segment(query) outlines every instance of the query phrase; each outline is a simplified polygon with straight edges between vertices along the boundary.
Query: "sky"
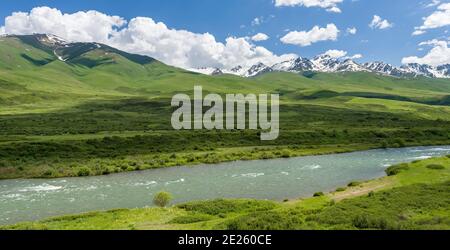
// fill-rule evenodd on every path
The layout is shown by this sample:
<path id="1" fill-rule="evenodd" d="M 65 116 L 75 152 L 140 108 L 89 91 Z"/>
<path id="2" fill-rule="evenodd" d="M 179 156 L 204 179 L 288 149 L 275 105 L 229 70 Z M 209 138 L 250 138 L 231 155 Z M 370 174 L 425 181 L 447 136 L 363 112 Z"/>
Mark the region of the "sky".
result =
<path id="1" fill-rule="evenodd" d="M 230 68 L 239 64 L 247 66 L 260 62 L 272 64 L 300 56 L 309 58 L 325 53 L 337 58 L 351 58 L 360 63 L 375 61 L 383 61 L 398 66 L 404 63 L 421 63 L 433 65 L 450 64 L 450 2 L 437 0 L 252 0 L 130 0 L 125 1 L 97 0 L 58 1 L 54 0 L 2 0 L 0 4 L 0 34 L 18 34 L 51 33 L 71 41 L 92 42 L 104 43 L 132 53 L 146 54 L 169 64 L 185 68 L 213 67 Z"/>

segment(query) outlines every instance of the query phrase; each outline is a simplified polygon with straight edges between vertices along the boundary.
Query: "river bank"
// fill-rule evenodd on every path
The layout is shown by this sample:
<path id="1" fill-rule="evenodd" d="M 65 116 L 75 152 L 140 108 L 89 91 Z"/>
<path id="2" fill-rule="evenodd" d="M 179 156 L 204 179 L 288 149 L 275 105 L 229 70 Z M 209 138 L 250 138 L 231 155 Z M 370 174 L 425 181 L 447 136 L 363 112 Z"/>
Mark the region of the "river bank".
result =
<path id="1" fill-rule="evenodd" d="M 73 161 L 66 161 L 62 159 L 56 159 L 51 163 L 41 163 L 37 162 L 18 167 L 11 167 L 5 166 L 0 168 L 0 180 L 15 179 L 30 179 L 34 178 L 43 179 L 53 179 L 67 177 L 79 177 L 109 175 L 120 173 L 146 170 L 182 166 L 195 166 L 205 164 L 217 164 L 238 161 L 245 161 L 290 158 L 319 155 L 336 154 L 386 148 L 386 145 L 374 144 L 344 144 L 293 146 L 255 146 L 220 148 L 209 151 L 192 151 L 173 153 L 143 154 L 125 156 L 117 158 L 95 158 L 87 160 Z M 434 140 L 424 141 L 419 143 L 403 142 L 392 146 L 399 148 L 419 146 L 437 146 L 450 144 L 450 141 L 438 142 Z"/>
<path id="2" fill-rule="evenodd" d="M 404 164 L 408 167 L 395 175 L 359 183 L 354 186 L 344 187 L 319 197 L 292 200 L 283 202 L 277 202 L 258 200 L 215 200 L 199 202 L 192 202 L 168 208 L 156 208 L 122 209 L 103 212 L 93 212 L 85 214 L 59 217 L 36 222 L 31 222 L 1 227 L 0 229 L 47 229 L 56 230 L 77 229 L 84 230 L 101 229 L 149 229 L 153 230 L 162 229 L 273 229 L 450 229 L 450 204 L 447 198 L 450 192 L 450 157 L 445 157 L 422 160 L 417 160 L 412 163 Z"/>
<path id="3" fill-rule="evenodd" d="M 123 173 L 105 176 L 53 179 L 24 179 L 0 181 L 0 224 L 10 224 L 15 222 L 36 220 L 61 215 L 119 208 L 137 208 L 151 205 L 152 196 L 163 189 L 174 195 L 173 205 L 198 200 L 225 198 L 248 198 L 279 201 L 301 197 L 309 197 L 319 191 L 328 192 L 354 181 L 363 181 L 382 177 L 386 168 L 391 165 L 450 154 L 450 145 L 440 147 L 421 147 L 394 149 L 361 151 L 349 153 L 281 159 L 250 161 L 243 161 L 205 165 L 194 167 L 175 167 Z"/>

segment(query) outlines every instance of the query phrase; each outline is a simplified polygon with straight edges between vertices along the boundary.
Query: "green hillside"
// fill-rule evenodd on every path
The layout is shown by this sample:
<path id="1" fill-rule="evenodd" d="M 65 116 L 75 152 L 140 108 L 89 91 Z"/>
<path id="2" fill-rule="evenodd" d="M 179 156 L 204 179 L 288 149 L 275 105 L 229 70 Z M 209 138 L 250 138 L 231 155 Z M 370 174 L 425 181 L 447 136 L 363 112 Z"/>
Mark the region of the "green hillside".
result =
<path id="1" fill-rule="evenodd" d="M 94 175 L 170 166 L 263 158 L 274 158 L 313 154 L 339 152 L 382 147 L 400 147 L 410 145 L 450 144 L 450 79 L 413 78 L 409 79 L 383 76 L 370 73 L 302 74 L 272 72 L 253 78 L 243 78 L 231 75 L 207 76 L 166 65 L 152 58 L 123 52 L 105 45 L 93 43 L 76 43 L 69 46 L 56 45 L 44 39 L 44 35 L 0 37 L 0 178 Z M 192 93 L 195 85 L 203 86 L 204 91 L 222 94 L 231 93 L 281 93 L 281 132 L 277 141 L 261 142 L 257 131 L 174 131 L 170 124 L 171 113 L 170 100 L 175 93 Z"/>

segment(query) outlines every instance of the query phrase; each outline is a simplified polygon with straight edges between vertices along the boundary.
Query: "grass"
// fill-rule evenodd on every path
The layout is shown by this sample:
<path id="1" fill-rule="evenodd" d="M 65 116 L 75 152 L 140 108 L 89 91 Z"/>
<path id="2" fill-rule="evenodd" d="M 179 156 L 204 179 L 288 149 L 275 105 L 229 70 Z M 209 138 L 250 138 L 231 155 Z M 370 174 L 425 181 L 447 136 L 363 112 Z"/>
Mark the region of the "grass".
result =
<path id="1" fill-rule="evenodd" d="M 64 62 L 57 59 L 51 47 L 38 41 L 35 36 L 11 36 L 0 38 L 0 179 L 19 178 L 47 178 L 96 175 L 163 167 L 242 160 L 282 158 L 325 153 L 336 153 L 376 148 L 450 144 L 450 110 L 448 101 L 450 94 L 450 81 L 446 79 L 413 78 L 407 79 L 388 77 L 367 73 L 341 73 L 337 74 L 319 73 L 306 76 L 301 74 L 274 72 L 251 78 L 242 78 L 230 75 L 206 76 L 166 65 L 151 58 L 128 54 L 106 46 L 92 49 L 87 44 L 79 44 L 74 48 L 57 51 L 68 61 Z M 204 93 L 217 93 L 223 95 L 230 93 L 279 93 L 281 97 L 280 139 L 269 142 L 260 142 L 259 131 L 174 131 L 169 122 L 174 108 L 170 107 L 170 99 L 176 93 L 192 94 L 194 85 L 202 85 Z"/>
<path id="2" fill-rule="evenodd" d="M 53 218 L 37 222 L 20 223 L 15 225 L 5 226 L 0 229 L 48 229 L 52 230 L 69 229 L 187 229 L 267 230 L 308 229 L 316 230 L 341 229 L 365 230 L 370 229 L 382 230 L 389 229 L 418 229 L 423 230 L 450 229 L 450 202 L 448 198 L 450 194 L 450 157 L 443 157 L 407 163 L 409 167 L 393 175 L 370 181 L 362 182 L 358 185 L 316 197 L 279 203 L 279 202 L 241 199 L 237 200 L 222 199 L 209 201 L 195 201 L 169 208 L 152 208 L 115 210 L 104 212 L 97 212 Z M 445 168 L 431 169 L 427 166 L 435 164 Z"/>

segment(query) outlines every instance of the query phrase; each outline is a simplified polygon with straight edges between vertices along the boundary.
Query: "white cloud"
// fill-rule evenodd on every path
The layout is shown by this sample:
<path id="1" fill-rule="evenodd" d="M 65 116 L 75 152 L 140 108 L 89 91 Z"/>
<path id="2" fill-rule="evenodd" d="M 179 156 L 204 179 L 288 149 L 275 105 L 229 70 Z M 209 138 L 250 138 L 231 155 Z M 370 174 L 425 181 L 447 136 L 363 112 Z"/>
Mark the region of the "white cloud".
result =
<path id="1" fill-rule="evenodd" d="M 252 26 L 257 26 L 261 25 L 265 23 L 267 23 L 274 19 L 276 16 L 272 14 L 271 15 L 265 16 L 256 17 L 252 20 L 251 25 Z"/>
<path id="2" fill-rule="evenodd" d="M 253 19 L 251 25 L 253 26 L 257 26 L 261 24 L 262 22 L 262 20 L 258 17 L 257 17 Z"/>
<path id="3" fill-rule="evenodd" d="M 91 42 L 97 42 L 104 43 L 122 50 L 132 53 L 147 55 L 171 65 L 186 68 L 213 67 L 230 68 L 237 65 L 248 66 L 260 62 L 270 65 L 292 58 L 297 55 L 289 54 L 278 56 L 263 47 L 254 45 L 246 38 L 228 37 L 225 42 L 216 41 L 215 37 L 208 33 L 201 34 L 183 30 L 171 29 L 161 22 L 156 22 L 152 19 L 147 17 L 135 17 L 128 22 L 123 18 L 116 16 L 111 16 L 95 11 L 78 12 L 71 14 L 65 14 L 58 10 L 45 7 L 33 8 L 30 13 L 16 12 L 5 19 L 5 31 L 9 34 L 17 34 L 50 33 L 72 41 Z"/>
<path id="4" fill-rule="evenodd" d="M 333 58 L 337 58 L 336 59 L 344 57 L 347 55 L 347 52 L 342 50 L 329 50 L 325 52 L 324 55 L 327 55 Z"/>
<path id="5" fill-rule="evenodd" d="M 106 42 L 109 35 L 115 33 L 117 28 L 121 27 L 127 23 L 123 18 L 116 16 L 109 16 L 96 11 L 78 12 L 71 14 L 64 14 L 60 11 L 56 9 L 47 7 L 39 7 L 32 9 L 30 13 L 22 12 L 15 12 L 10 16 L 6 17 L 5 22 L 5 32 L 9 34 L 22 34 L 45 33 L 53 33 L 72 41 L 90 42 L 94 41 L 101 42 Z"/>
<path id="6" fill-rule="evenodd" d="M 347 58 L 352 59 L 359 59 L 363 57 L 363 55 L 361 54 L 356 54 Z"/>
<path id="7" fill-rule="evenodd" d="M 450 49 L 448 46 L 448 42 L 434 39 L 432 40 L 420 43 L 419 45 L 422 46 L 428 45 L 433 47 L 425 56 L 421 57 L 414 56 L 406 57 L 402 59 L 402 63 L 406 64 L 408 63 L 429 64 L 427 65 L 437 66 L 445 64 L 450 64 Z"/>
<path id="8" fill-rule="evenodd" d="M 314 26 L 310 31 L 294 31 L 290 32 L 280 39 L 283 43 L 296 45 L 304 47 L 320 41 L 325 41 L 330 40 L 334 41 L 337 40 L 338 35 L 340 31 L 335 24 L 328 24 L 324 29 L 318 26 Z"/>
<path id="9" fill-rule="evenodd" d="M 429 16 L 424 18 L 424 22 L 422 26 L 418 27 L 416 27 L 416 30 L 424 30 L 438 28 L 450 25 L 450 3 L 446 3 L 438 6 L 437 10 L 434 12 Z"/>
<path id="10" fill-rule="evenodd" d="M 359 59 L 363 57 L 362 54 L 356 54 L 352 56 L 347 56 L 348 52 L 343 50 L 338 50 L 332 49 L 334 50 L 329 50 L 324 53 L 323 55 L 327 55 L 331 57 L 331 58 L 338 59 Z"/>
<path id="11" fill-rule="evenodd" d="M 323 8 L 330 12 L 338 13 L 342 13 L 341 12 L 340 8 L 337 7 L 338 4 L 343 2 L 343 0 L 275 0 L 275 6 L 279 7 L 286 6 L 303 6 L 308 8 L 311 7 L 316 7 Z"/>
<path id="12" fill-rule="evenodd" d="M 439 0 L 432 0 L 430 3 L 425 6 L 427 8 L 436 6 L 440 4 L 442 2 Z"/>
<path id="13" fill-rule="evenodd" d="M 5 29 L 5 27 L 3 26 L 1 27 L 0 28 L 0 35 L 2 35 L 6 34 Z"/>
<path id="14" fill-rule="evenodd" d="M 357 29 L 354 27 L 352 28 L 347 28 L 347 32 L 348 34 L 352 34 L 353 35 L 357 33 Z"/>
<path id="15" fill-rule="evenodd" d="M 414 36 L 422 35 L 423 34 L 427 32 L 423 30 L 416 30 L 411 34 Z"/>
<path id="16" fill-rule="evenodd" d="M 369 25 L 370 28 L 375 29 L 385 29 L 392 28 L 393 26 L 393 24 L 389 22 L 389 21 L 385 19 L 383 20 L 380 16 L 376 15 L 374 15 L 372 20 L 370 24 Z"/>
<path id="17" fill-rule="evenodd" d="M 442 41 L 436 39 L 430 40 L 419 43 L 419 46 L 427 46 L 425 45 L 434 46 L 439 45 L 439 44 L 444 41 Z"/>
<path id="18" fill-rule="evenodd" d="M 263 33 L 259 33 L 255 35 L 251 38 L 251 39 L 256 42 L 268 40 L 269 38 L 269 36 Z"/>

